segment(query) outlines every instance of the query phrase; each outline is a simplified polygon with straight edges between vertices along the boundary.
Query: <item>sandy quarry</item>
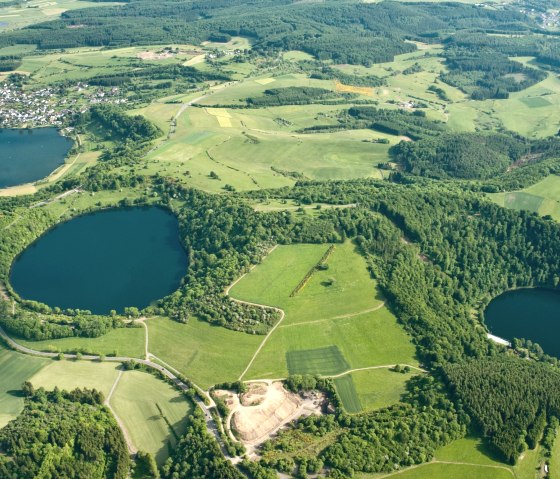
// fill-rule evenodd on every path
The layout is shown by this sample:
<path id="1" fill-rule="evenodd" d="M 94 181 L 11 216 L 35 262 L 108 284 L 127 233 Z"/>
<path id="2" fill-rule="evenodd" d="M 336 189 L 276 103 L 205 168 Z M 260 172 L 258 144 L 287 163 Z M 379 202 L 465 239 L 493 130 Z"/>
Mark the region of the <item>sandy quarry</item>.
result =
<path id="1" fill-rule="evenodd" d="M 219 396 L 223 397 L 230 409 L 230 413 L 226 421 L 229 430 L 235 429 L 241 442 L 247 445 L 256 446 L 268 439 L 282 427 L 300 417 L 315 414 L 320 414 L 322 404 L 325 396 L 314 392 L 304 397 L 287 391 L 280 382 L 261 382 L 249 383 L 249 389 L 246 393 L 239 396 L 229 391 L 215 391 Z"/>

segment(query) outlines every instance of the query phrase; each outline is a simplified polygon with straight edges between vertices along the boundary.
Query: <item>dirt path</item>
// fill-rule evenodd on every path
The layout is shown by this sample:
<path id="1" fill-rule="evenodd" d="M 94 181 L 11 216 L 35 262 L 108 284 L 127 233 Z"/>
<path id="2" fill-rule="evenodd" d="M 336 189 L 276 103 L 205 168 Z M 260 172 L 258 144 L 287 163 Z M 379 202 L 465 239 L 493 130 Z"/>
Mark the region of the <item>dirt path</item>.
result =
<path id="1" fill-rule="evenodd" d="M 371 370 L 380 369 L 389 369 L 394 368 L 398 364 L 392 364 L 388 365 L 384 365 L 365 367 L 352 369 L 336 375 L 331 375 L 321 376 L 321 377 L 333 379 L 339 378 L 354 372 Z M 403 367 L 408 367 L 415 370 L 426 373 L 427 371 L 421 368 L 414 366 L 406 364 L 399 364 Z"/>
<path id="2" fill-rule="evenodd" d="M 462 462 L 446 461 L 432 460 L 432 461 L 408 467 L 402 469 L 398 471 L 383 475 L 377 477 L 377 479 L 383 479 L 393 477 L 409 471 L 413 469 L 421 468 L 428 465 L 433 464 L 456 465 L 460 465 L 472 467 L 484 468 L 497 469 L 501 469 L 507 471 L 515 478 L 517 478 L 516 472 L 506 466 L 477 464 L 473 463 Z"/>
<path id="3" fill-rule="evenodd" d="M 131 438 L 126 427 L 111 405 L 110 402 L 114 392 L 119 383 L 123 373 L 123 370 L 121 369 L 105 401 L 104 400 L 104 405 L 110 410 L 114 417 L 122 432 L 124 437 L 130 454 L 132 455 L 136 455 L 138 451 Z"/>
<path id="4" fill-rule="evenodd" d="M 84 190 L 82 190 L 78 187 L 58 195 L 48 200 L 42 201 L 38 203 L 31 205 L 30 208 L 34 208 L 46 205 L 76 193 L 80 193 Z"/>
<path id="5" fill-rule="evenodd" d="M 148 359 L 142 359 L 127 357 L 109 357 L 102 359 L 106 362 L 116 362 L 121 363 L 129 361 L 135 361 L 148 367 L 159 371 L 166 377 L 172 381 L 181 391 L 188 391 L 190 387 L 167 368 Z M 216 439 L 225 457 L 230 461 L 234 460 L 228 454 L 216 424 L 209 409 L 213 406 L 207 406 L 201 398 L 195 396 L 193 399 L 198 407 L 203 411 L 208 432 Z M 0 337 L 14 350 L 29 355 L 46 358 L 56 358 L 60 355 L 57 353 L 34 350 L 18 343 L 14 340 L 0 326 Z M 82 355 L 80 359 L 96 362 L 102 361 L 99 355 Z M 76 359 L 76 354 L 65 354 L 65 358 L 70 359 Z M 165 364 L 165 363 L 154 356 L 150 355 L 154 359 L 158 360 Z"/>
<path id="6" fill-rule="evenodd" d="M 321 319 L 302 322 L 289 324 L 281 326 L 284 328 L 293 327 L 303 325 L 312 324 L 334 320 L 343 319 L 353 318 L 365 314 L 377 311 L 381 309 L 385 306 L 385 301 L 384 301 L 375 307 L 353 313 L 349 313 L 329 318 L 323 318 Z"/>

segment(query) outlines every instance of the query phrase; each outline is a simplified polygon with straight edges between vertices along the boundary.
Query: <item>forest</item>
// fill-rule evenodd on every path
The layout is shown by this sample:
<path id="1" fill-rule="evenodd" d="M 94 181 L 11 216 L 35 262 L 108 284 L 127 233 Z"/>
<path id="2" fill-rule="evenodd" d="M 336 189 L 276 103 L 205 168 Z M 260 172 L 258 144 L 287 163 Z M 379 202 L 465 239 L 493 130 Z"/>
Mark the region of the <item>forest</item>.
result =
<path id="1" fill-rule="evenodd" d="M 48 391 L 41 389 L 35 390 L 30 383 L 26 383 L 22 389 L 26 397 L 24 410 L 17 418 L 0 431 L 0 447 L 3 452 L 0 456 L 0 477 L 78 477 L 96 479 L 112 478 L 117 479 L 124 479 L 128 477 L 130 461 L 126 444 L 122 433 L 111 413 L 103 405 L 103 395 L 95 390 L 79 389 L 70 392 L 58 390 Z"/>

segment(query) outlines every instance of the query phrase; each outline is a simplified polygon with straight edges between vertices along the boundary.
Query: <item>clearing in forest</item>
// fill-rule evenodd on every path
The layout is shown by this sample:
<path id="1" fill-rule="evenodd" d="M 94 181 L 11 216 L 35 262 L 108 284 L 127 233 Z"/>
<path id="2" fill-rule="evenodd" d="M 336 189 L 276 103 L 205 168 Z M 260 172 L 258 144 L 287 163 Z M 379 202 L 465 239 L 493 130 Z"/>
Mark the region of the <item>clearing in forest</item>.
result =
<path id="1" fill-rule="evenodd" d="M 299 245 L 279 246 L 259 265 L 234 286 L 230 292 L 231 296 L 236 299 L 283 308 L 286 314 L 284 321 L 276 328 L 255 358 L 244 379 L 280 378 L 294 372 L 329 375 L 334 375 L 351 369 L 394 364 L 398 363 L 416 365 L 414 348 L 408 336 L 397 323 L 395 317 L 387 308 L 379 291 L 366 268 L 365 259 L 356 252 L 353 243 L 337 244 L 323 270 L 315 270 L 306 285 L 295 296 L 289 297 L 292 291 L 324 255 L 330 245 Z"/>

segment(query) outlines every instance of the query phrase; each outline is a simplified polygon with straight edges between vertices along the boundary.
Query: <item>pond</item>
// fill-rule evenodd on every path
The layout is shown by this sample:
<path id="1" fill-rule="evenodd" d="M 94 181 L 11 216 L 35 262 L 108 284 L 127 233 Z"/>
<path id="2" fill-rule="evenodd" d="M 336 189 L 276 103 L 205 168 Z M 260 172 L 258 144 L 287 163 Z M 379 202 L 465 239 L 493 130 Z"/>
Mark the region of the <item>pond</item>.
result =
<path id="1" fill-rule="evenodd" d="M 0 129 L 0 188 L 8 187 L 37 181 L 46 177 L 64 163 L 67 155 L 72 146 L 72 141 L 60 135 L 56 128 L 39 128 L 27 130 Z"/>
<path id="2" fill-rule="evenodd" d="M 538 288 L 533 289 L 521 289 L 507 292 L 493 299 L 485 310 L 485 322 L 492 334 L 508 340 L 515 338 L 524 338 L 540 344 L 547 354 L 560 357 L 560 291 Z"/>
<path id="3" fill-rule="evenodd" d="M 113 309 L 119 312 L 130 305 L 142 308 L 176 290 L 187 270 L 187 257 L 179 239 L 178 221 L 174 215 L 160 207 L 136 207 L 134 208 L 110 209 L 81 216 L 59 225 L 47 232 L 21 254 L 13 264 L 10 279 L 13 288 L 22 298 L 41 302 L 53 307 L 80 309 L 87 309 L 96 314 L 107 314 Z"/>

